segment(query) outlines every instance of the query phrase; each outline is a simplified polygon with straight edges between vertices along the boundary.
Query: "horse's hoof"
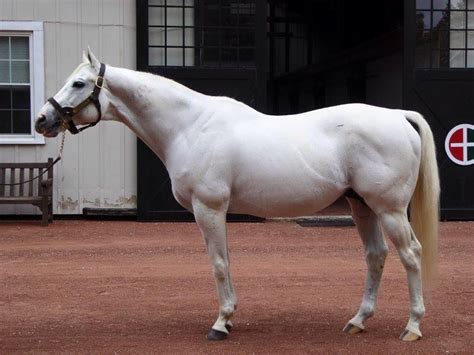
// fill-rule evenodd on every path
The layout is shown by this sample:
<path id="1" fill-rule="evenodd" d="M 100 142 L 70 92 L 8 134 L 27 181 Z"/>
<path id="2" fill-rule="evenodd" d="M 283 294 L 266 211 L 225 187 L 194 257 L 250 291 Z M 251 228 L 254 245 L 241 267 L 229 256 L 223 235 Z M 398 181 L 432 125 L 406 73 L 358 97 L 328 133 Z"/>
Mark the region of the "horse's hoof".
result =
<path id="1" fill-rule="evenodd" d="M 207 339 L 211 341 L 216 341 L 225 340 L 228 336 L 228 334 L 224 332 L 216 330 L 211 328 L 207 336 Z"/>
<path id="2" fill-rule="evenodd" d="M 364 329 L 357 326 L 349 322 L 343 329 L 344 332 L 350 334 L 357 334 L 361 332 L 363 332 Z"/>
<path id="3" fill-rule="evenodd" d="M 233 326 L 231 323 L 227 323 L 225 326 L 225 327 L 230 334 L 231 330 L 232 332 Z"/>
<path id="4" fill-rule="evenodd" d="M 400 336 L 400 339 L 403 341 L 416 341 L 421 339 L 421 336 L 410 331 L 406 329 L 405 329 Z"/>

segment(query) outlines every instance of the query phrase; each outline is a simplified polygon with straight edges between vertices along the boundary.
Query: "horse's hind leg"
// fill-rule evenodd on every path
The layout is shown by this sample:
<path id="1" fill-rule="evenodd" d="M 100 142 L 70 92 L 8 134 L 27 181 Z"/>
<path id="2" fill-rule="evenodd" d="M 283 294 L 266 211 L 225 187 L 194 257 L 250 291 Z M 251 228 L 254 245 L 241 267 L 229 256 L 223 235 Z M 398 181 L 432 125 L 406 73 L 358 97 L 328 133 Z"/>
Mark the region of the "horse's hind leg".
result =
<path id="1" fill-rule="evenodd" d="M 405 210 L 397 212 L 385 213 L 378 214 L 380 221 L 384 230 L 396 247 L 402 263 L 406 270 L 407 274 L 410 302 L 410 317 L 407 325 L 400 338 L 405 341 L 411 341 L 420 339 L 422 335 L 419 328 L 421 320 L 425 312 L 422 292 L 421 269 L 421 246 L 416 238 L 410 225 Z"/>
<path id="2" fill-rule="evenodd" d="M 226 209 L 210 208 L 203 203 L 197 201 L 193 201 L 193 209 L 196 221 L 206 242 L 209 258 L 213 271 L 216 283 L 219 302 L 219 314 L 218 318 L 207 335 L 209 340 L 222 340 L 226 338 L 232 325 L 230 320 L 236 307 L 236 298 L 230 276 L 229 267 L 229 257 L 227 244 L 226 225 Z"/>
<path id="3" fill-rule="evenodd" d="M 374 314 L 377 295 L 378 290 L 388 249 L 377 217 L 373 211 L 367 206 L 361 202 L 355 199 L 348 198 L 352 211 L 353 218 L 363 242 L 368 269 L 362 301 L 359 309 L 357 313 L 347 324 L 344 328 L 345 332 L 352 334 L 358 333 L 364 329 L 363 322 Z"/>

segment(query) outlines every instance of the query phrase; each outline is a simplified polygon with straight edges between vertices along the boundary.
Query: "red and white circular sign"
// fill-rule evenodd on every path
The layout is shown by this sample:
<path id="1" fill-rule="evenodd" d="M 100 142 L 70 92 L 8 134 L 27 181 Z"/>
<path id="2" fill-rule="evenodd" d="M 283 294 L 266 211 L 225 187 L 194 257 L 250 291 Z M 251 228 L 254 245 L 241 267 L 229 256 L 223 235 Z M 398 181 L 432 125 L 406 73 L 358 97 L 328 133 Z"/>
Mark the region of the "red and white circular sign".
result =
<path id="1" fill-rule="evenodd" d="M 468 124 L 461 124 L 452 128 L 449 132 L 446 137 L 445 144 L 445 149 L 448 156 L 454 163 L 465 166 L 474 164 L 474 125 Z"/>

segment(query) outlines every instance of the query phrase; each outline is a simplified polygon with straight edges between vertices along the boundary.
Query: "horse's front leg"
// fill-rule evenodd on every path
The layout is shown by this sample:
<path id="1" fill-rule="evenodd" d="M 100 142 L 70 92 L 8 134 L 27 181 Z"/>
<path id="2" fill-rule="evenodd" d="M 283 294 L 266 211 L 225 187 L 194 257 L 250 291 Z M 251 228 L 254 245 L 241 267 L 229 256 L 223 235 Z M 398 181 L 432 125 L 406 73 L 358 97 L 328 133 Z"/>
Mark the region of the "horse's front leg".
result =
<path id="1" fill-rule="evenodd" d="M 236 308 L 236 298 L 230 276 L 229 267 L 229 259 L 226 230 L 226 222 L 227 204 L 218 204 L 219 207 L 209 207 L 204 203 L 196 199 L 193 203 L 193 209 L 196 221 L 200 229 L 206 244 L 209 257 L 216 283 L 219 302 L 219 314 L 218 318 L 212 327 L 207 336 L 209 340 L 222 340 L 226 338 L 232 325 L 230 320 Z"/>

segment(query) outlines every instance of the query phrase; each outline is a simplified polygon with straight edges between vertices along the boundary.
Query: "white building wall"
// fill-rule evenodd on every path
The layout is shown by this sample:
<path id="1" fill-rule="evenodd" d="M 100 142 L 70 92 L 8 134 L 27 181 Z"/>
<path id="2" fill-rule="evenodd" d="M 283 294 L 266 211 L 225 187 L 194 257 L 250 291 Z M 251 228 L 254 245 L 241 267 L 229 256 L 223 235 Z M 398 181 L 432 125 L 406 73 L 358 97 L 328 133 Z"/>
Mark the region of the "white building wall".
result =
<path id="1" fill-rule="evenodd" d="M 0 0 L 0 21 L 42 21 L 44 26 L 45 80 L 45 100 L 56 93 L 69 75 L 81 61 L 82 51 L 89 45 L 100 60 L 111 65 L 136 69 L 136 43 L 135 0 Z M 129 208 L 136 207 L 136 137 L 123 125 L 113 122 L 101 122 L 99 125 L 75 136 L 67 133 L 63 159 L 54 169 L 54 213 L 63 214 L 81 214 L 84 207 Z M 46 161 L 48 157 L 56 157 L 60 140 L 59 136 L 57 139 L 46 139 L 46 145 L 0 145 L 0 162 L 17 162 Z M 0 214 L 10 214 L 39 213 L 34 206 L 9 206 L 1 205 Z"/>

